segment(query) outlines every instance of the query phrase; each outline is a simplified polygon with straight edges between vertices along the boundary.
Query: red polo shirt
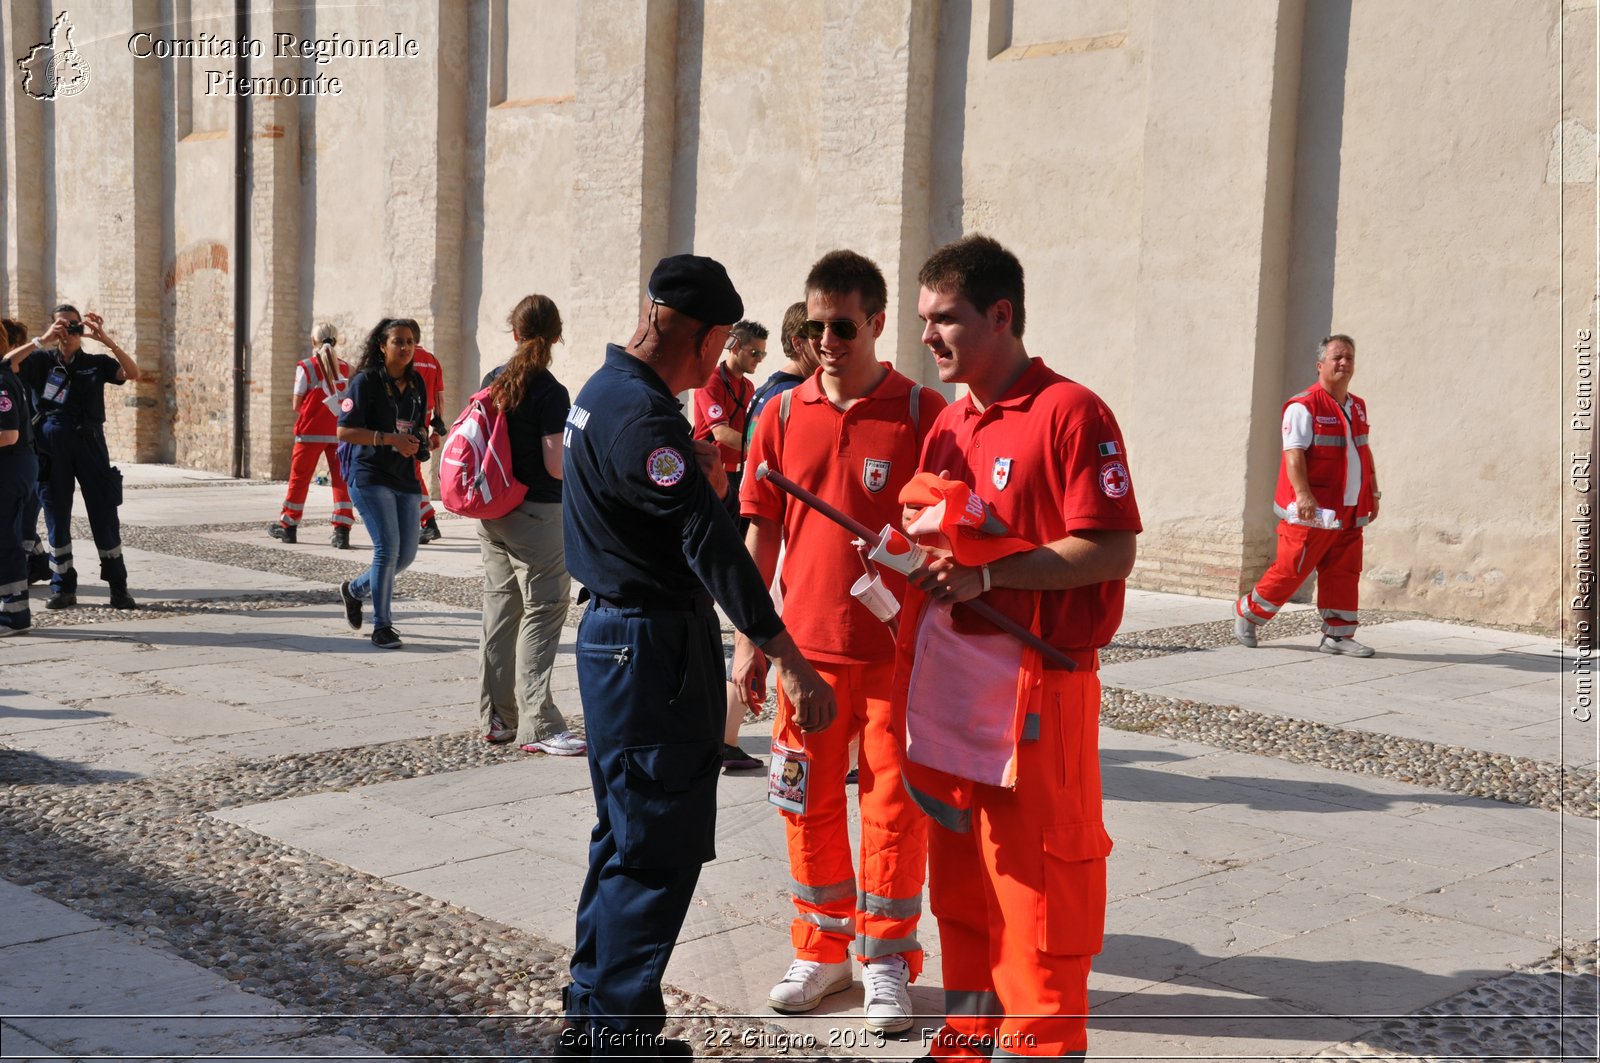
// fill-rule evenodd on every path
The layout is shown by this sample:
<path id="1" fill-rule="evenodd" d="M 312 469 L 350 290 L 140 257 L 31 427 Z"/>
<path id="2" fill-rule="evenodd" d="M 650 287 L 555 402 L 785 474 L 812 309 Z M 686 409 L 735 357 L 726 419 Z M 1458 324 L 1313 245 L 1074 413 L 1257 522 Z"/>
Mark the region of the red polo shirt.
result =
<path id="1" fill-rule="evenodd" d="M 745 377 L 736 377 L 720 362 L 707 386 L 696 390 L 694 397 L 694 410 L 693 437 L 698 440 L 712 439 L 712 428 L 719 425 L 727 425 L 739 433 L 742 439 L 745 435 L 749 403 L 753 396 L 754 384 Z M 740 469 L 744 458 L 739 447 L 730 447 L 719 444 L 725 469 L 730 472 Z"/>
<path id="2" fill-rule="evenodd" d="M 827 397 L 816 374 L 793 390 L 788 421 L 784 422 L 776 408 L 759 418 L 747 461 L 752 470 L 763 461 L 875 531 L 887 524 L 900 527 L 899 491 L 915 472 L 921 445 L 946 402 L 941 395 L 926 386 L 918 392 L 919 413 L 914 429 L 910 406 L 913 382 L 891 368 L 876 387 L 847 410 L 840 410 Z M 747 474 L 741 488 L 741 515 L 770 519 L 781 525 L 786 547 L 781 574 L 784 624 L 808 659 L 854 664 L 893 660 L 894 631 L 848 594 L 864 569 L 850 532 L 766 482 Z M 904 598 L 905 577 L 881 568 L 886 587 L 898 598 Z"/>
<path id="3" fill-rule="evenodd" d="M 1005 396 L 980 412 L 967 397 L 947 407 L 937 419 L 922 450 L 921 469 L 947 474 L 968 484 L 1020 538 L 1042 545 L 1083 529 L 1142 531 L 1121 433 L 1110 409 L 1090 390 L 1054 372 L 1035 357 L 1026 371 Z M 1122 619 L 1125 585 L 1120 579 L 1065 591 L 1043 592 L 1040 608 L 1041 632 L 1046 641 L 1064 650 L 1089 650 L 1108 644 Z M 997 588 L 984 599 L 1026 624 L 1031 618 L 1031 593 Z"/>
<path id="4" fill-rule="evenodd" d="M 435 355 L 419 345 L 415 348 L 412 366 L 422 379 L 427 400 L 430 420 L 444 387 L 442 367 Z"/>

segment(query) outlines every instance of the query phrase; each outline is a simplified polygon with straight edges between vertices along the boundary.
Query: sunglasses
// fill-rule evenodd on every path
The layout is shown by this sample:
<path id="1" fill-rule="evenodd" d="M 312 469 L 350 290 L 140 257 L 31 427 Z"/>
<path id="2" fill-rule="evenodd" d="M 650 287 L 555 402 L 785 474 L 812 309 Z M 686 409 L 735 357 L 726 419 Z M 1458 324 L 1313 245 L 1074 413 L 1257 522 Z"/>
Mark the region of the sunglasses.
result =
<path id="1" fill-rule="evenodd" d="M 853 341 L 874 315 L 869 315 L 867 321 L 858 323 L 851 319 L 842 319 L 826 321 L 808 319 L 803 324 L 801 332 L 806 339 L 819 342 L 830 327 L 837 338 L 846 342 Z"/>

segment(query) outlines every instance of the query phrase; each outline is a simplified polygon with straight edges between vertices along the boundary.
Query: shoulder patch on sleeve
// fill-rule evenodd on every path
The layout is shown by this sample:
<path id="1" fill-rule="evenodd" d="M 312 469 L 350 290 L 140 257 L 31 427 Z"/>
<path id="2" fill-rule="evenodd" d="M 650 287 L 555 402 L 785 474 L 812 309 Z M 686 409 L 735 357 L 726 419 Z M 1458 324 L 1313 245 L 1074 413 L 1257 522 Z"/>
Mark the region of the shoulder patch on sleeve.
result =
<path id="1" fill-rule="evenodd" d="M 672 487 L 681 481 L 686 471 L 686 462 L 683 454 L 673 447 L 660 447 L 651 452 L 647 459 L 647 473 L 652 482 L 662 487 Z"/>
<path id="2" fill-rule="evenodd" d="M 13 402 L 10 395 L 7 391 L 0 390 L 0 413 L 10 412 L 13 407 Z"/>
<path id="3" fill-rule="evenodd" d="M 1112 498 L 1121 498 L 1129 492 L 1131 481 L 1126 466 L 1120 461 L 1113 460 L 1104 464 L 1100 471 L 1100 486 L 1105 495 Z"/>
<path id="4" fill-rule="evenodd" d="M 720 404 L 712 403 L 709 407 L 707 411 L 708 416 L 713 419 L 722 417 L 724 412 L 723 408 Z"/>
<path id="5" fill-rule="evenodd" d="M 354 406 L 353 399 L 347 397 L 340 402 L 340 406 L 343 411 L 348 412 L 352 410 Z"/>

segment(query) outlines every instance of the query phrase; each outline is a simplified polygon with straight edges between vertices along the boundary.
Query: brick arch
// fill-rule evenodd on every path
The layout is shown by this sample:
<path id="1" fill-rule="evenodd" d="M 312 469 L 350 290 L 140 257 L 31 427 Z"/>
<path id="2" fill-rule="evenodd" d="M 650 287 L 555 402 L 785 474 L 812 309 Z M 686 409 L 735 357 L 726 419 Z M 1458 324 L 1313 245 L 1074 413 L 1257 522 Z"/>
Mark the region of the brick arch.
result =
<path id="1" fill-rule="evenodd" d="M 197 272 L 210 269 L 226 273 L 229 269 L 229 251 L 226 245 L 213 241 L 200 241 L 192 243 L 177 254 L 164 276 L 164 291 L 171 292 L 182 282 Z"/>

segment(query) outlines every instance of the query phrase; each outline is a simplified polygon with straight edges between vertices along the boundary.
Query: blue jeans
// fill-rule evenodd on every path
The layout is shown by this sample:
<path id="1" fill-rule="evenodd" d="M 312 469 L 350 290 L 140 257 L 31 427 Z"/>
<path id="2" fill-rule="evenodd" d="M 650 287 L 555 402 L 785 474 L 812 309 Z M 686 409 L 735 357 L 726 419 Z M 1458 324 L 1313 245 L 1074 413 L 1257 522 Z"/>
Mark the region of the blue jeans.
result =
<path id="1" fill-rule="evenodd" d="M 380 485 L 351 486 L 350 493 L 374 546 L 373 558 L 369 568 L 350 582 L 351 591 L 360 599 L 373 601 L 373 629 L 392 626 L 391 604 L 396 576 L 411 564 L 417 553 L 420 524 L 419 512 L 420 494 L 413 492 L 405 493 Z"/>

